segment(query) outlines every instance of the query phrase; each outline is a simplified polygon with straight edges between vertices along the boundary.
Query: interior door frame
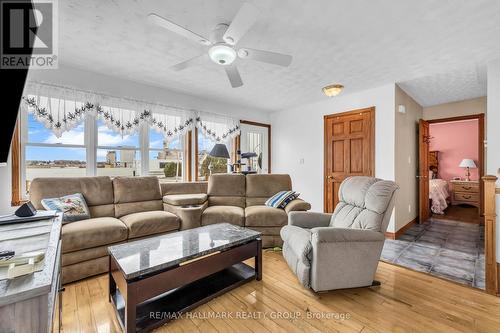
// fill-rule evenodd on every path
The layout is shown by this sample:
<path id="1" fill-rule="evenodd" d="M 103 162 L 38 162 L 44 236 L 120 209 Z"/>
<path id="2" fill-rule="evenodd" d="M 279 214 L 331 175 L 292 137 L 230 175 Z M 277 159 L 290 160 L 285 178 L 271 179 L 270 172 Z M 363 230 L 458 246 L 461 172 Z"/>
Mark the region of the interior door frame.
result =
<path id="1" fill-rule="evenodd" d="M 375 176 L 375 137 L 376 139 L 375 130 L 375 106 L 365 108 L 346 111 L 344 112 L 325 115 L 323 120 L 324 126 L 323 138 L 324 152 L 323 160 L 324 164 L 323 173 L 323 211 L 326 212 L 327 210 L 327 192 L 328 188 L 327 169 L 328 171 L 327 162 L 328 147 L 327 128 L 327 120 L 331 118 L 342 116 L 347 116 L 356 114 L 364 112 L 370 112 L 371 133 L 370 142 L 371 142 L 370 171 L 370 176 L 373 177 Z"/>
<path id="2" fill-rule="evenodd" d="M 244 120 L 240 120 L 240 124 L 252 125 L 253 126 L 263 127 L 268 129 L 268 173 L 270 174 L 272 173 L 271 164 L 272 159 L 272 155 L 271 146 L 272 148 L 271 139 L 271 126 L 272 125 L 258 122 Z M 237 150 L 240 150 L 240 144 L 241 140 L 238 140 L 237 145 Z"/>
<path id="3" fill-rule="evenodd" d="M 459 121 L 465 120 L 469 120 L 478 119 L 478 163 L 479 178 L 480 194 L 480 206 L 479 210 L 480 218 L 483 219 L 484 217 L 484 185 L 481 179 L 485 174 L 485 148 L 484 144 L 485 136 L 485 117 L 484 112 L 480 114 L 475 114 L 462 116 L 425 120 L 430 124 Z M 419 142 L 419 146 L 424 143 Z"/>

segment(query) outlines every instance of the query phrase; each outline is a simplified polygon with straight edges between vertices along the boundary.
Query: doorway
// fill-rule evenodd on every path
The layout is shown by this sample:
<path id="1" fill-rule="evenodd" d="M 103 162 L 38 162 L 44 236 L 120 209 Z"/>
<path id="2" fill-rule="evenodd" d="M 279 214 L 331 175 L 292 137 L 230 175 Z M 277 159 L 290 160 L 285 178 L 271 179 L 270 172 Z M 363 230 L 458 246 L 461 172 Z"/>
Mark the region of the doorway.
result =
<path id="1" fill-rule="evenodd" d="M 241 132 L 239 140 L 239 148 L 242 154 L 251 154 L 254 158 L 248 158 L 246 162 L 246 167 L 250 170 L 254 170 L 256 173 L 263 174 L 271 173 L 271 125 L 249 121 L 241 120 L 240 123 Z"/>
<path id="2" fill-rule="evenodd" d="M 486 278 L 485 234 L 481 216 L 483 209 L 483 195 L 481 178 L 484 174 L 484 114 L 479 115 L 419 121 L 418 145 L 419 149 L 419 165 L 417 174 L 419 187 L 419 223 L 411 226 L 394 240 L 386 240 L 382 254 L 382 260 L 448 280 L 480 289 L 487 289 L 489 283 Z"/>
<path id="3" fill-rule="evenodd" d="M 420 119 L 419 128 L 419 209 L 419 222 L 424 223 L 430 218 L 454 220 L 479 224 L 484 208 L 483 185 L 480 180 L 484 173 L 484 114 L 440 119 L 426 121 Z"/>
<path id="4" fill-rule="evenodd" d="M 360 109 L 341 113 L 324 116 L 324 211 L 328 213 L 332 213 L 338 202 L 338 192 L 341 182 L 346 178 L 350 176 L 374 176 L 375 172 L 375 107 Z"/>

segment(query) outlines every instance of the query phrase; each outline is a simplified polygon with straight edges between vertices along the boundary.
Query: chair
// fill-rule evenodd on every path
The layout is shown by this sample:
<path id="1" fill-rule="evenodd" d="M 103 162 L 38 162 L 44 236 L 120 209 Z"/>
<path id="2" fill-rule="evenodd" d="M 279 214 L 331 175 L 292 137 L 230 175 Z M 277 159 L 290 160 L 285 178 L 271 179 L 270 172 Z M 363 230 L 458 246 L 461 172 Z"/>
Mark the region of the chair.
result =
<path id="1" fill-rule="evenodd" d="M 332 214 L 308 212 L 294 212 L 290 213 L 287 226 L 282 227 L 280 234 L 284 242 L 283 247 L 283 255 L 290 268 L 297 276 L 299 280 L 305 287 L 310 288 L 317 292 L 337 289 L 363 287 L 380 284 L 373 280 L 384 243 L 386 230 L 393 210 L 396 191 L 398 187 L 395 182 L 369 177 L 360 176 L 346 178 L 341 184 L 339 190 L 339 202 Z"/>

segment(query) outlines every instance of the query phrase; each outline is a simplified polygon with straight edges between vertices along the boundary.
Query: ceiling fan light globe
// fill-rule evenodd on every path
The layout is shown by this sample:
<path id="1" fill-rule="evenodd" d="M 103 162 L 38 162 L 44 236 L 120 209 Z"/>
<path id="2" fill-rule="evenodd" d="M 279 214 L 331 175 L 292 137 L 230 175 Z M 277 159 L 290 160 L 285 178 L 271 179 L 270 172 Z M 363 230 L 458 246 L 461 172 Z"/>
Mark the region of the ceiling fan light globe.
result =
<path id="1" fill-rule="evenodd" d="M 237 55 L 235 50 L 231 47 L 227 45 L 222 44 L 218 44 L 211 47 L 208 52 L 209 54 L 210 59 L 214 62 L 220 65 L 229 65 L 233 63 L 236 58 Z"/>

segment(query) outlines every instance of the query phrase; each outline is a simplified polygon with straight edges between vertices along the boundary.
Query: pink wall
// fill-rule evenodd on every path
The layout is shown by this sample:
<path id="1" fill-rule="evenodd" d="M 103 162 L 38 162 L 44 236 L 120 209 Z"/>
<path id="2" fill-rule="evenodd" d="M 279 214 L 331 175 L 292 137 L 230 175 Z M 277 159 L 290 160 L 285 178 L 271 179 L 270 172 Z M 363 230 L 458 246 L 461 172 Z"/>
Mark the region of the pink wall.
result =
<path id="1" fill-rule="evenodd" d="M 439 177 L 445 180 L 450 180 L 454 177 L 465 177 L 465 169 L 458 167 L 463 158 L 472 158 L 478 167 L 478 120 L 473 120 L 459 121 L 444 123 L 440 123 L 430 124 L 430 134 L 431 138 L 430 149 L 431 151 L 435 150 L 439 151 Z M 478 180 L 478 169 L 471 169 L 471 180 Z"/>

